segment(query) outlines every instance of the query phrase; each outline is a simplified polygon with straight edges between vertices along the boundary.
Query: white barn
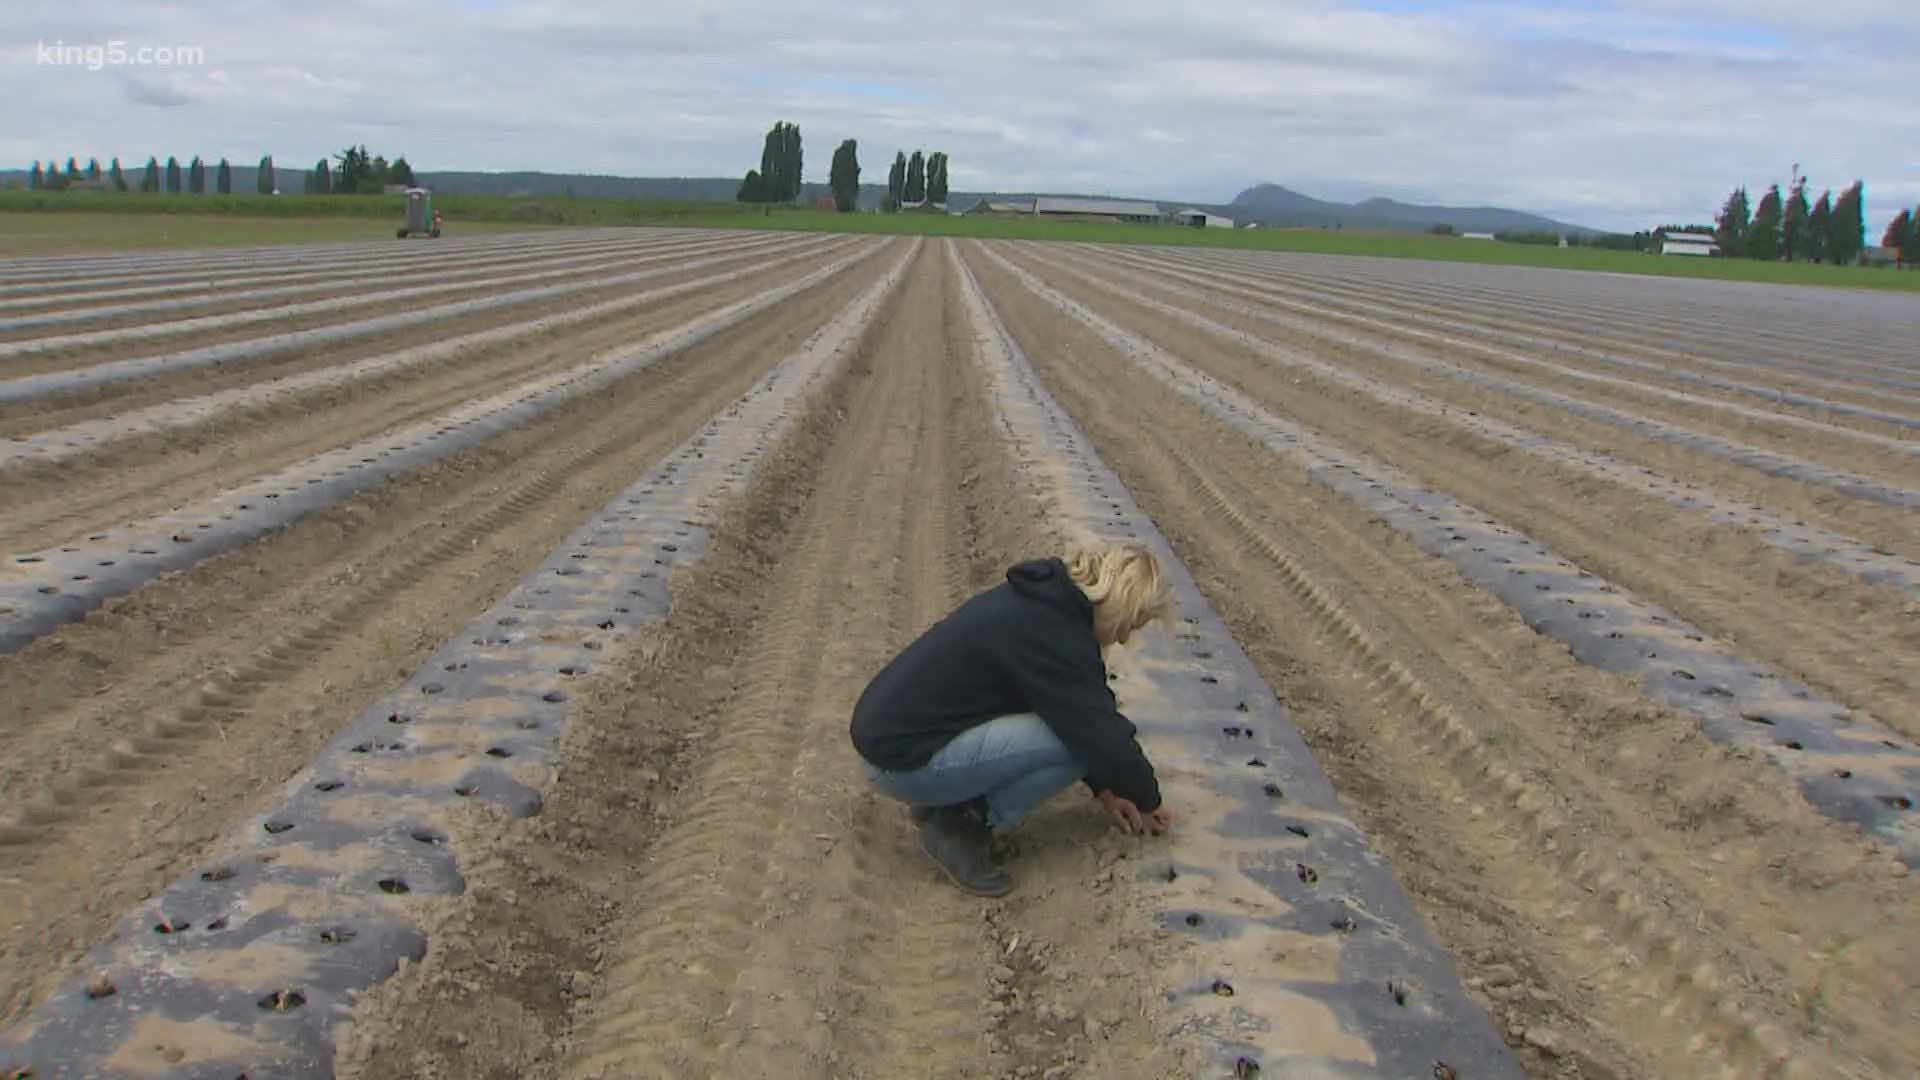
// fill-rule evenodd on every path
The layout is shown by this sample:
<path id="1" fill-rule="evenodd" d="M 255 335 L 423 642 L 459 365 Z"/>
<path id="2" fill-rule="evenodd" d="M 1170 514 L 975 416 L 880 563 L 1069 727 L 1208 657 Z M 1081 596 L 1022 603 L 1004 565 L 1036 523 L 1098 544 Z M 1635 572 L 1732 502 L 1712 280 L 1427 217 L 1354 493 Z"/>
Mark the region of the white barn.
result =
<path id="1" fill-rule="evenodd" d="M 1192 227 L 1224 228 L 1229 229 L 1235 228 L 1233 219 L 1219 214 L 1194 208 L 1188 208 L 1173 212 L 1170 217 L 1174 224 Z"/>
<path id="2" fill-rule="evenodd" d="M 1135 223 L 1152 223 L 1160 221 L 1162 216 L 1159 206 L 1152 202 L 1095 198 L 1041 196 L 1035 199 L 1033 210 L 1035 217 L 1074 220 L 1099 220 Z"/>
<path id="3" fill-rule="evenodd" d="M 1700 233 L 1682 233 L 1677 232 L 1664 234 L 1661 255 L 1712 256 L 1718 254 L 1719 250 L 1715 237 L 1710 234 Z"/>

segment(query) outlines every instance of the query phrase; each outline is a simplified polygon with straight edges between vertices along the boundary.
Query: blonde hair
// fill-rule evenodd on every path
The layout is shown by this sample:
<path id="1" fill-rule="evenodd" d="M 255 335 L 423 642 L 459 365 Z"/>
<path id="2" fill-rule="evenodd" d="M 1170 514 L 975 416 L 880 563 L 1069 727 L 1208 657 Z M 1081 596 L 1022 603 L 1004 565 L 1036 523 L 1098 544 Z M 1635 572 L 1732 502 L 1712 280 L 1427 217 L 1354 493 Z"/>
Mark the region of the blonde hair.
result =
<path id="1" fill-rule="evenodd" d="M 1115 640 L 1121 627 L 1141 628 L 1149 623 L 1169 618 L 1172 611 L 1171 591 L 1152 551 L 1140 543 L 1094 543 L 1078 545 L 1065 560 L 1071 578 L 1093 604 L 1096 633 L 1105 641 Z"/>

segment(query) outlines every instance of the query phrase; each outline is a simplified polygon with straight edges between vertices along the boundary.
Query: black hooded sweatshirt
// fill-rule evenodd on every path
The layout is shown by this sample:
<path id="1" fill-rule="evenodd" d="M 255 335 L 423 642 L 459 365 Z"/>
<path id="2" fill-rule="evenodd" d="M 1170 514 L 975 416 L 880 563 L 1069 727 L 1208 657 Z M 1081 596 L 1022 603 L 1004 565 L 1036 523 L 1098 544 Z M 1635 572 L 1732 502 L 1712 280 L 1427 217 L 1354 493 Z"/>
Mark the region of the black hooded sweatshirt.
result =
<path id="1" fill-rule="evenodd" d="M 1136 739 L 1136 727 L 1118 710 L 1093 630 L 1093 607 L 1058 557 L 1022 562 L 1008 569 L 1007 582 L 972 597 L 920 636 L 877 673 L 855 705 L 851 725 L 852 743 L 868 762 L 887 771 L 911 771 L 922 766 L 959 733 L 1002 715 L 1032 711 L 1043 719 L 1086 770 L 1085 782 L 1096 792 L 1104 789 L 1133 802 L 1143 813 L 1158 809 L 1161 799 L 1153 769 Z"/>

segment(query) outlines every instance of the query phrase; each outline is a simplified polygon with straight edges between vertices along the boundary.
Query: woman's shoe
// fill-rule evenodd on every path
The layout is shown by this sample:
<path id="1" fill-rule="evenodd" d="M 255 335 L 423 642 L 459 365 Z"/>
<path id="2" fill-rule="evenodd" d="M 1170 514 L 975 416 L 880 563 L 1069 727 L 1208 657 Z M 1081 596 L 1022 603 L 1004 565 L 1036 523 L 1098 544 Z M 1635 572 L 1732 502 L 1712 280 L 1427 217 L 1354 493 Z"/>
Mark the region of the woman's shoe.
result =
<path id="1" fill-rule="evenodd" d="M 1004 895 L 1012 889 L 1012 878 L 992 860 L 990 852 L 991 834 L 984 822 L 963 806 L 934 808 L 921 823 L 917 838 L 919 846 L 959 889 L 974 895 L 992 897 Z"/>

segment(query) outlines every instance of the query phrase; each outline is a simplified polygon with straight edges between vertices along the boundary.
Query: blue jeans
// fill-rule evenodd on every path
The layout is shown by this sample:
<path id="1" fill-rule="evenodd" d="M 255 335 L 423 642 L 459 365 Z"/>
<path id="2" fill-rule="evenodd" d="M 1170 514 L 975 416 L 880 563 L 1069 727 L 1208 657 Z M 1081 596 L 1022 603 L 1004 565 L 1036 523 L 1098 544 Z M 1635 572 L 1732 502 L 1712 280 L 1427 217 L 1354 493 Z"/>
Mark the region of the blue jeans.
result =
<path id="1" fill-rule="evenodd" d="M 984 795 L 989 808 L 987 824 L 995 831 L 1009 830 L 1043 802 L 1083 777 L 1086 771 L 1042 719 L 1033 713 L 1003 715 L 959 734 L 918 769 L 898 773 L 864 764 L 870 781 L 881 793 L 914 806 L 948 806 Z"/>

